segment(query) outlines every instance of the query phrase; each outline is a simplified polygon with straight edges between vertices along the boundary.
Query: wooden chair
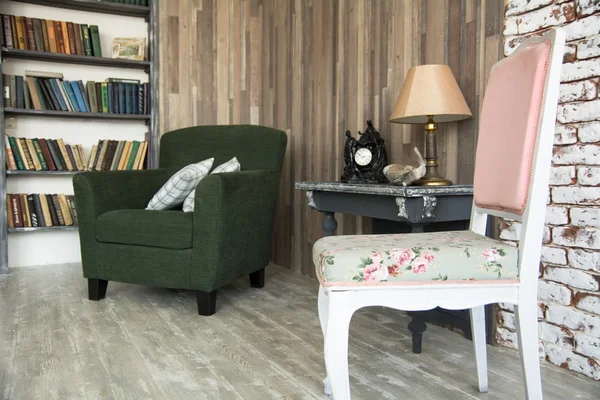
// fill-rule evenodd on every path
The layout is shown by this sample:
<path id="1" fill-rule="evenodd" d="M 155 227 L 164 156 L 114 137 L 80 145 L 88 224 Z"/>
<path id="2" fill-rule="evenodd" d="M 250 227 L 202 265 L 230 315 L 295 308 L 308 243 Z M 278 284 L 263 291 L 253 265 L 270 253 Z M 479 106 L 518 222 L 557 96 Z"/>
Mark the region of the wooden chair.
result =
<path id="1" fill-rule="evenodd" d="M 370 306 L 384 306 L 407 311 L 428 310 L 439 306 L 448 309 L 470 309 L 479 391 L 488 391 L 484 305 L 501 302 L 515 304 L 520 354 L 527 400 L 542 399 L 542 394 L 538 350 L 537 309 L 537 282 L 545 215 L 565 35 L 562 30 L 553 30 L 542 37 L 527 40 L 510 56 L 495 64 L 490 74 L 482 107 L 474 184 L 474 201 L 469 231 L 388 235 L 334 236 L 321 239 L 314 246 L 313 257 L 320 283 L 319 300 L 319 315 L 324 337 L 325 362 L 328 376 L 325 380 L 325 392 L 338 400 L 350 399 L 348 367 L 348 339 L 350 318 L 357 309 Z M 484 236 L 488 215 L 519 221 L 522 225 L 518 248 Z"/>

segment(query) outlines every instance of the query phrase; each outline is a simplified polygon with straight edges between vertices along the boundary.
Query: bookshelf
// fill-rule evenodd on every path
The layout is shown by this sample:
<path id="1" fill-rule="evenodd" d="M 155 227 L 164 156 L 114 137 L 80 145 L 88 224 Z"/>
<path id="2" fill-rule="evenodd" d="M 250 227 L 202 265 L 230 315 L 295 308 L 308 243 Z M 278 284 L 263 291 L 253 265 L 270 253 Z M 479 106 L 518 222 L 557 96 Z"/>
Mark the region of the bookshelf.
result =
<path id="1" fill-rule="evenodd" d="M 62 64 L 67 68 L 83 68 L 96 67 L 114 69 L 117 75 L 119 71 L 134 70 L 147 74 L 151 90 L 149 115 L 133 114 L 111 114 L 84 112 L 45 111 L 4 107 L 4 98 L 0 95 L 0 200 L 0 266 L 0 275 L 8 273 L 8 250 L 9 234 L 26 234 L 32 232 L 61 232 L 78 231 L 76 226 L 31 227 L 23 228 L 8 228 L 6 196 L 7 192 L 7 180 L 22 179 L 68 179 L 78 171 L 10 171 L 6 170 L 5 149 L 5 118 L 16 118 L 19 124 L 32 120 L 55 121 L 66 124 L 81 122 L 91 124 L 109 124 L 107 133 L 102 138 L 95 134 L 95 139 L 106 139 L 119 124 L 145 124 L 149 132 L 149 168 L 156 168 L 158 164 L 158 0 L 151 0 L 149 6 L 138 6 L 94 0 L 10 0 L 10 3 L 21 4 L 25 7 L 30 5 L 85 12 L 88 20 L 93 23 L 95 14 L 104 14 L 110 16 L 141 18 L 147 23 L 147 38 L 148 54 L 147 61 L 139 61 L 107 58 L 110 49 L 103 45 L 103 57 L 96 57 L 4 48 L 0 48 L 0 66 L 4 70 L 4 64 L 14 60 L 24 60 L 36 63 L 30 69 L 43 70 L 45 64 Z M 61 238 L 56 238 L 53 242 L 60 242 Z M 101 32 L 106 31 L 110 27 L 105 27 Z M 82 137 L 97 131 L 91 133 L 85 132 Z M 38 67 L 37 62 L 44 63 Z M 63 20 L 70 19 L 67 15 Z M 28 15 L 24 12 L 18 15 Z"/>

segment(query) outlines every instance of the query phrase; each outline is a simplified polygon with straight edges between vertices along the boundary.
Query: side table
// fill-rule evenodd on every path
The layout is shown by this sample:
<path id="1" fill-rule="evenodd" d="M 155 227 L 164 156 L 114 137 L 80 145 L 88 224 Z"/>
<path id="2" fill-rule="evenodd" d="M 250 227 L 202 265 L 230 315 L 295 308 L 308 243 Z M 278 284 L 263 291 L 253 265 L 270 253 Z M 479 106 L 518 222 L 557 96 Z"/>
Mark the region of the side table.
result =
<path id="1" fill-rule="evenodd" d="M 297 182 L 294 188 L 306 191 L 309 207 L 323 213 L 325 217 L 322 224 L 325 236 L 333 235 L 337 227 L 335 212 L 373 218 L 373 233 L 409 233 L 450 230 L 468 230 L 473 198 L 473 185 L 460 185 L 433 187 L 397 186 L 386 184 L 356 184 L 336 182 Z M 412 334 L 414 353 L 420 353 L 422 348 L 422 335 L 426 328 L 425 322 L 435 322 L 453 325 L 462 330 L 470 340 L 471 330 L 468 310 L 446 310 L 437 308 L 433 310 L 418 312 L 408 312 L 412 319 L 408 326 Z M 493 306 L 486 306 L 486 316 L 488 332 L 488 343 L 493 336 L 491 332 L 493 313 Z"/>

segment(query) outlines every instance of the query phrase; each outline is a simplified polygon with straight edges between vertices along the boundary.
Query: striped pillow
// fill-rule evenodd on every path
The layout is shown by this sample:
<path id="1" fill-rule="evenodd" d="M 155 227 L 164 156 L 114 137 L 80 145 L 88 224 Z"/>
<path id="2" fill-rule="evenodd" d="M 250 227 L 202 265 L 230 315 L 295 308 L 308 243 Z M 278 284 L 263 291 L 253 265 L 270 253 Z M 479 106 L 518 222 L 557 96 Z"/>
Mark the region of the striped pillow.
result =
<path id="1" fill-rule="evenodd" d="M 240 172 L 241 166 L 236 157 L 216 167 L 210 174 L 218 173 L 235 172 Z M 185 199 L 183 205 L 183 212 L 194 212 L 195 196 L 195 188 Z"/>
<path id="2" fill-rule="evenodd" d="M 214 158 L 211 158 L 195 164 L 191 164 L 186 166 L 174 174 L 159 190 L 150 201 L 145 210 L 162 210 L 171 209 L 181 205 L 189 194 L 194 192 L 195 188 L 202 179 L 207 176 L 214 162 Z"/>

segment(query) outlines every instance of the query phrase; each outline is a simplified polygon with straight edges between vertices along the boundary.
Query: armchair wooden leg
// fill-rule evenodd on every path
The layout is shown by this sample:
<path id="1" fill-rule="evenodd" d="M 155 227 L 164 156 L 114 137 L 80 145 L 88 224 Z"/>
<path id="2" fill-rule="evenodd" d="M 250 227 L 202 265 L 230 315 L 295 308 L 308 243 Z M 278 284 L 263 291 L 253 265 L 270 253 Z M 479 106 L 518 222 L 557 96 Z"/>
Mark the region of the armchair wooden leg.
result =
<path id="1" fill-rule="evenodd" d="M 255 272 L 249 274 L 250 279 L 251 287 L 256 288 L 262 288 L 264 287 L 265 275 L 265 268 L 263 268 Z"/>
<path id="2" fill-rule="evenodd" d="M 88 279 L 88 290 L 89 300 L 98 301 L 105 298 L 107 289 L 108 281 L 100 279 Z"/>
<path id="3" fill-rule="evenodd" d="M 204 316 L 209 316 L 215 314 L 216 306 L 216 299 L 217 291 L 215 290 L 211 292 L 196 291 L 196 293 L 198 310 L 198 314 Z"/>

